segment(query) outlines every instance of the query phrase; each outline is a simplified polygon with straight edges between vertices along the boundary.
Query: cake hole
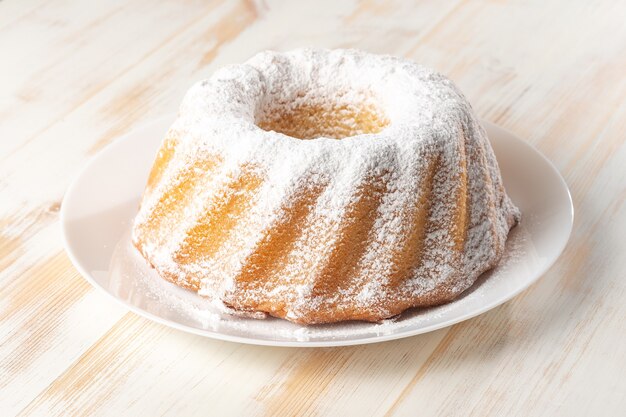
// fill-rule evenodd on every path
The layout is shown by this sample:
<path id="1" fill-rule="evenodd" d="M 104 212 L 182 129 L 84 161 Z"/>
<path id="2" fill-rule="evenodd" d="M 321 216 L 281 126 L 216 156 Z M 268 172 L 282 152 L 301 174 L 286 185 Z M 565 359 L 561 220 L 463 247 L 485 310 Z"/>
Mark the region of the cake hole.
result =
<path id="1" fill-rule="evenodd" d="M 389 123 L 385 113 L 368 99 L 355 103 L 340 100 L 345 96 L 339 95 L 336 101 L 325 99 L 308 98 L 301 94 L 293 102 L 270 102 L 262 108 L 257 116 L 256 125 L 266 131 L 275 131 L 299 139 L 312 139 L 323 137 L 341 139 L 362 134 L 378 133 L 384 129 Z"/>

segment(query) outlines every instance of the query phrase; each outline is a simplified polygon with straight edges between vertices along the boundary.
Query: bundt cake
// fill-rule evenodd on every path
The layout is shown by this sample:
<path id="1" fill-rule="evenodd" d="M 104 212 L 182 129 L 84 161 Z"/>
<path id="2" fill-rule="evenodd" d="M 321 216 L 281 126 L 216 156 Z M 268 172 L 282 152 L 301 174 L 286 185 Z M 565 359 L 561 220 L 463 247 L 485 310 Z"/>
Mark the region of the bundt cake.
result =
<path id="1" fill-rule="evenodd" d="M 178 117 L 166 135 L 154 163 L 132 232 L 133 243 L 164 279 L 220 301 L 235 312 L 259 312 L 305 324 L 355 320 L 378 321 L 398 314 L 410 307 L 437 305 L 451 300 L 472 285 L 480 274 L 496 265 L 503 252 L 509 230 L 521 216 L 505 192 L 496 160 L 484 131 L 466 99 L 450 80 L 430 69 L 396 57 L 375 55 L 353 50 L 302 50 L 283 53 L 262 52 L 243 64 L 226 67 L 193 86 L 184 98 Z"/>

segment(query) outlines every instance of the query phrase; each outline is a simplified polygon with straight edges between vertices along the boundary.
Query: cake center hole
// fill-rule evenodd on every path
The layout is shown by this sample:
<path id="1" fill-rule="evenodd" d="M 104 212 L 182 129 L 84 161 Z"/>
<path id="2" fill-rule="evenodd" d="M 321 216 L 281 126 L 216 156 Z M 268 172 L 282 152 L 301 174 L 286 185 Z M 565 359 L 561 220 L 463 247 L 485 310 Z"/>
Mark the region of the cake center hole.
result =
<path id="1" fill-rule="evenodd" d="M 358 102 L 343 101 L 340 95 L 336 100 L 308 98 L 303 95 L 299 95 L 296 100 L 288 102 L 271 102 L 262 107 L 256 119 L 257 126 L 266 131 L 275 131 L 299 139 L 312 139 L 323 137 L 339 139 L 362 134 L 379 133 L 390 123 L 382 110 L 369 99 Z"/>

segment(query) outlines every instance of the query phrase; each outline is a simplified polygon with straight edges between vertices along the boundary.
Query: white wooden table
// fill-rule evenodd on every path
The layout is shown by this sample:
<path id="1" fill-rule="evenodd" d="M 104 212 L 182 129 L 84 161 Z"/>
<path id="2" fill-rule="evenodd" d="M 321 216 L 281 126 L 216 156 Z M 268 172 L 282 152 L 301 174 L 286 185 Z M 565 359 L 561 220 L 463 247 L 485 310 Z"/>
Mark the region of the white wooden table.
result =
<path id="1" fill-rule="evenodd" d="M 264 1 L 141 0 L 77 1 L 7 0 L 0 2 L 0 415 L 268 415 L 457 415 L 626 416 L 626 18 L 626 1 L 376 1 Z M 243 61 L 261 49 L 287 49 L 299 46 L 352 47 L 404 56 L 441 70 L 458 83 L 482 118 L 501 124 L 536 146 L 556 164 L 571 188 L 577 211 L 573 234 L 564 255 L 536 284 L 510 302 L 472 320 L 431 333 L 393 342 L 351 348 L 295 349 L 248 346 L 200 338 L 155 324 L 128 312 L 89 286 L 71 265 L 61 246 L 58 211 L 65 189 L 83 163 L 119 135 L 159 115 L 176 111 L 186 88 L 224 64 Z"/>

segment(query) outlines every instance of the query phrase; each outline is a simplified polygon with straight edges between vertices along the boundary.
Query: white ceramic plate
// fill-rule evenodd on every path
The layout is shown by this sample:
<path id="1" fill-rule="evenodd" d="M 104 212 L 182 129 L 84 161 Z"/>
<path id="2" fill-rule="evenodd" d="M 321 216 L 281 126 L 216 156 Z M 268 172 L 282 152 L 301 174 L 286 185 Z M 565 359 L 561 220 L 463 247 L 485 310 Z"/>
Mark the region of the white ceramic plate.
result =
<path id="1" fill-rule="evenodd" d="M 105 292 L 134 312 L 157 322 L 185 331 L 212 338 L 253 344 L 283 346 L 331 346 L 364 344 L 401 338 L 431 331 L 468 319 L 495 307 L 514 297 L 540 277 L 556 260 L 564 248 L 570 235 L 573 219 L 573 206 L 567 185 L 552 164 L 535 149 L 510 133 L 492 124 L 484 122 L 499 163 L 507 192 L 522 211 L 523 220 L 510 234 L 505 255 L 497 268 L 484 274 L 477 283 L 456 300 L 443 306 L 406 312 L 399 318 L 375 324 L 354 322 L 304 327 L 274 317 L 263 320 L 240 318 L 227 315 L 194 293 L 177 287 L 159 278 L 130 244 L 129 233 L 156 151 L 173 117 L 167 117 L 154 121 L 120 138 L 101 152 L 83 169 L 67 191 L 61 209 L 61 221 L 66 250 L 74 265 L 91 284 Z"/>

